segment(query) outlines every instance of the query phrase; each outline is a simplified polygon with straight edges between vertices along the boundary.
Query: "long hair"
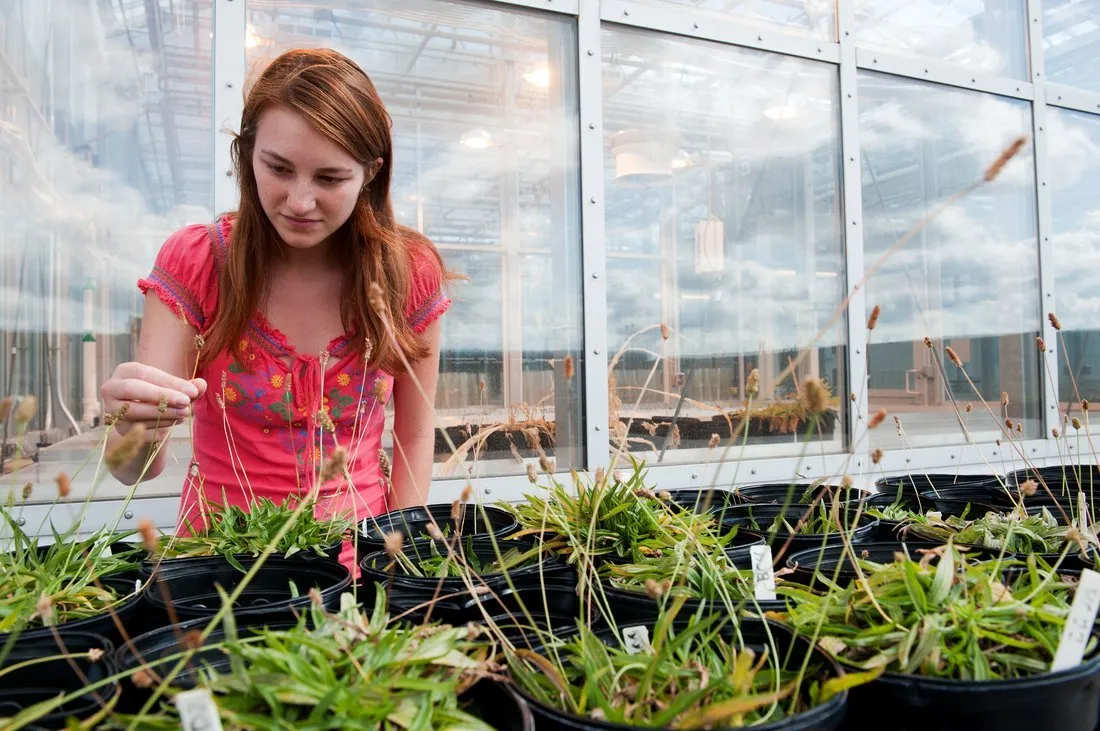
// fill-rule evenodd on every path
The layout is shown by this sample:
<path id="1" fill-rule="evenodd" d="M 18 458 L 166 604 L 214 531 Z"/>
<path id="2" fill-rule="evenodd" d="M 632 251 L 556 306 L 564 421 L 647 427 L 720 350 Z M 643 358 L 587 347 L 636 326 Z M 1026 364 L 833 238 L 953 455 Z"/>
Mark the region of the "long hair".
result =
<path id="1" fill-rule="evenodd" d="M 391 119 L 369 77 L 354 62 L 333 50 L 297 49 L 281 54 L 261 73 L 247 93 L 240 129 L 230 148 L 238 179 L 240 199 L 225 260 L 219 274 L 218 311 L 205 337 L 204 360 L 227 350 L 237 356 L 235 344 L 241 340 L 250 320 L 267 294 L 271 273 L 283 244 L 261 205 L 253 164 L 257 122 L 265 110 L 279 105 L 301 114 L 314 128 L 364 165 L 381 157 L 383 166 L 360 195 L 350 218 L 332 235 L 337 257 L 347 265 L 342 286 L 341 321 L 345 332 L 354 336 L 351 344 L 362 355 L 368 337 L 371 344 L 368 366 L 396 374 L 403 372 L 401 353 L 412 363 L 428 354 L 428 345 L 405 319 L 405 303 L 411 287 L 410 258 L 412 247 L 426 247 L 443 275 L 447 274 L 436 248 L 418 232 L 395 223 L 390 198 L 392 155 Z M 368 304 L 370 283 L 379 283 L 385 298 L 392 338 L 379 314 Z"/>

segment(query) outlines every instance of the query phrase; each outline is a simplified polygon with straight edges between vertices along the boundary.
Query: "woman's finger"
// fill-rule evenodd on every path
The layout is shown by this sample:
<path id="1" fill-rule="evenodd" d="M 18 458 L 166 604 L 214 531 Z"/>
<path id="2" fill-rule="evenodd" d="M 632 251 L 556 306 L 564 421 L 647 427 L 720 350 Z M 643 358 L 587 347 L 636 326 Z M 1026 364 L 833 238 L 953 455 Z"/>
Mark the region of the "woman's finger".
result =
<path id="1" fill-rule="evenodd" d="M 189 406 L 192 398 L 182 391 L 172 389 L 143 380 L 135 378 L 115 378 L 109 384 L 105 384 L 104 392 L 105 400 L 113 400 L 119 402 L 142 402 L 156 406 L 163 402 L 170 408 L 184 408 Z M 192 390 L 197 391 L 193 385 L 188 384 Z"/>

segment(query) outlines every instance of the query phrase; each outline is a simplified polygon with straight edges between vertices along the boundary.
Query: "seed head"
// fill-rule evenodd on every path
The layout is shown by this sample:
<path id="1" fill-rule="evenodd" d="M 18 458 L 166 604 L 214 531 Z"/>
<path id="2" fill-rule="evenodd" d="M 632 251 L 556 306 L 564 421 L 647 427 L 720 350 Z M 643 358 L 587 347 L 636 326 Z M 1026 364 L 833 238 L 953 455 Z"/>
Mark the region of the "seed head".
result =
<path id="1" fill-rule="evenodd" d="M 1080 430 L 1081 426 L 1081 422 L 1078 417 L 1073 417 L 1071 423 L 1075 430 Z"/>
<path id="2" fill-rule="evenodd" d="M 1037 348 L 1042 352 L 1046 353 L 1046 347 L 1044 339 L 1041 336 L 1036 338 Z"/>
<path id="3" fill-rule="evenodd" d="M 876 304 L 873 308 L 867 322 L 867 330 L 874 330 L 881 312 L 880 306 Z"/>
<path id="4" fill-rule="evenodd" d="M 1082 400 L 1081 405 L 1081 407 L 1082 411 L 1087 412 L 1089 411 L 1089 404 L 1088 400 Z"/>
<path id="5" fill-rule="evenodd" d="M 337 446 L 331 452 L 328 458 L 323 465 L 319 477 L 320 482 L 323 484 L 328 482 L 333 479 L 343 475 L 347 465 L 348 453 L 346 449 L 341 446 Z"/>
<path id="6" fill-rule="evenodd" d="M 668 491 L 661 491 L 657 493 L 657 498 L 663 502 L 669 502 L 672 498 L 672 494 Z"/>
<path id="7" fill-rule="evenodd" d="M 460 496 L 460 502 L 464 504 L 469 502 L 472 496 L 472 486 L 468 483 L 464 488 Z"/>
<path id="8" fill-rule="evenodd" d="M 1060 431 L 1059 431 L 1058 427 L 1053 427 L 1052 430 L 1052 436 L 1057 439 L 1060 435 Z"/>
<path id="9" fill-rule="evenodd" d="M 442 541 L 444 537 L 442 532 L 436 523 L 432 522 L 427 525 L 426 531 L 431 539 L 438 541 Z"/>
<path id="10" fill-rule="evenodd" d="M 995 161 L 985 170 L 984 179 L 987 182 L 991 182 L 997 177 L 1008 162 L 1017 154 L 1027 141 L 1027 136 L 1020 136 L 1014 140 L 1003 150 Z"/>
<path id="11" fill-rule="evenodd" d="M 182 635 L 179 642 L 180 646 L 183 650 L 197 650 L 201 648 L 203 643 L 201 630 L 191 630 Z"/>
<path id="12" fill-rule="evenodd" d="M 372 391 L 375 398 L 379 403 L 385 403 L 389 391 L 388 382 L 382 378 L 376 378 L 373 384 Z"/>
<path id="13" fill-rule="evenodd" d="M 752 398 L 758 394 L 760 385 L 760 372 L 758 368 L 753 368 L 746 380 L 746 393 Z"/>
<path id="14" fill-rule="evenodd" d="M 634 490 L 633 493 L 635 496 L 643 498 L 652 499 L 656 498 L 655 493 L 651 490 L 647 488 L 643 487 L 639 487 Z"/>
<path id="15" fill-rule="evenodd" d="M 605 468 L 602 466 L 597 466 L 595 473 L 595 485 L 601 485 L 604 483 L 606 476 Z M 529 474 L 530 476 L 530 469 Z"/>
<path id="16" fill-rule="evenodd" d="M 55 477 L 55 481 L 58 487 L 58 492 L 61 499 L 67 498 L 71 492 L 71 481 L 69 477 L 66 473 L 62 472 Z"/>
<path id="17" fill-rule="evenodd" d="M 322 407 L 318 411 L 316 415 L 317 422 L 321 425 L 321 427 L 330 433 L 335 435 L 335 425 L 326 407 Z"/>
<path id="18" fill-rule="evenodd" d="M 650 599 L 655 600 L 659 599 L 664 594 L 662 586 L 655 580 L 651 578 L 645 580 L 645 592 Z"/>
<path id="19" fill-rule="evenodd" d="M 13 403 L 13 399 L 9 396 L 4 396 L 0 401 L 0 424 L 7 422 L 8 419 L 12 411 Z"/>
<path id="20" fill-rule="evenodd" d="M 533 484 L 537 484 L 538 480 L 538 475 L 534 463 L 528 463 L 526 468 L 527 476 L 528 480 Z"/>
<path id="21" fill-rule="evenodd" d="M 857 398 L 856 394 L 854 392 L 850 392 L 849 396 L 851 403 L 855 403 Z"/>
<path id="22" fill-rule="evenodd" d="M 35 396 L 31 395 L 25 395 L 20 401 L 15 410 L 14 416 L 16 424 L 20 425 L 24 425 L 30 422 L 34 417 L 37 411 L 37 400 Z"/>
<path id="23" fill-rule="evenodd" d="M 161 396 L 160 400 L 159 398 L 157 409 L 159 414 L 163 414 L 167 411 L 168 405 L 168 401 L 167 396 Z"/>
<path id="24" fill-rule="evenodd" d="M 545 454 L 541 454 L 539 458 L 539 464 L 542 470 L 546 473 L 552 473 L 554 469 L 554 464 Z"/>
<path id="25" fill-rule="evenodd" d="M 48 594 L 43 593 L 39 598 L 37 605 L 37 611 L 44 624 L 50 624 L 54 616 L 54 607 L 52 599 Z"/>
<path id="26" fill-rule="evenodd" d="M 934 347 L 934 344 L 930 337 L 926 336 L 925 336 L 923 340 L 926 347 L 930 349 Z"/>
<path id="27" fill-rule="evenodd" d="M 384 317 L 387 313 L 388 309 L 383 290 L 377 282 L 371 282 L 368 288 L 368 296 L 371 307 L 377 312 L 380 317 Z"/>
<path id="28" fill-rule="evenodd" d="M 103 658 L 105 654 L 104 650 L 100 648 L 90 648 L 87 653 L 88 657 L 91 662 L 96 663 L 100 662 Z"/>
<path id="29" fill-rule="evenodd" d="M 955 365 L 959 368 L 963 368 L 961 360 L 957 354 L 952 347 L 948 346 L 945 349 L 946 354 Z"/>
<path id="30" fill-rule="evenodd" d="M 137 688 L 146 689 L 152 687 L 155 682 L 152 675 L 146 670 L 142 668 L 133 673 L 131 677 L 131 681 Z"/>
<path id="31" fill-rule="evenodd" d="M 718 433 L 712 433 L 709 440 L 709 448 L 713 449 L 719 446 L 720 442 L 720 437 Z"/>
<path id="32" fill-rule="evenodd" d="M 104 422 L 106 426 L 113 426 L 128 413 L 129 403 L 125 403 L 116 411 L 105 415 Z"/>
<path id="33" fill-rule="evenodd" d="M 572 354 L 567 354 L 563 361 L 563 375 L 567 380 L 571 380 L 575 374 L 575 362 Z"/>
<path id="34" fill-rule="evenodd" d="M 661 336 L 663 340 L 668 340 L 670 331 L 667 325 L 661 322 L 660 327 Z"/>
<path id="35" fill-rule="evenodd" d="M 394 558 L 401 550 L 404 539 L 402 532 L 398 530 L 394 530 L 386 535 L 384 541 L 385 552 L 390 558 Z"/>
<path id="36" fill-rule="evenodd" d="M 33 492 L 33 486 L 32 482 L 27 481 L 23 486 L 22 495 L 24 501 L 30 498 Z"/>
<path id="37" fill-rule="evenodd" d="M 1013 420 L 1010 418 L 1006 418 L 1004 423 L 1007 428 L 1011 430 L 1014 426 Z"/>
<path id="38" fill-rule="evenodd" d="M 138 520 L 137 525 L 138 531 L 141 536 L 143 545 L 149 554 L 155 554 L 158 544 L 158 540 L 154 524 L 151 519 L 145 517 Z"/>
<path id="39" fill-rule="evenodd" d="M 1015 425 L 1015 431 L 1020 434 L 1022 434 L 1022 422 L 1017 422 Z"/>
<path id="40" fill-rule="evenodd" d="M 132 426 L 130 430 L 107 451 L 104 457 L 104 461 L 111 470 L 117 470 L 131 462 L 137 455 L 144 441 L 145 433 L 144 424 L 138 423 Z"/>
<path id="41" fill-rule="evenodd" d="M 320 591 L 315 587 L 311 587 L 308 593 L 308 596 L 313 606 L 323 610 L 324 604 Z"/>
<path id="42" fill-rule="evenodd" d="M 820 379 L 812 378 L 806 380 L 803 385 L 802 393 L 803 401 L 803 406 L 808 413 L 813 414 L 820 414 L 826 411 L 829 405 L 829 401 L 828 392 L 822 383 Z"/>
<path id="43" fill-rule="evenodd" d="M 1062 325 L 1058 317 L 1053 311 L 1048 314 L 1048 319 L 1053 328 L 1057 331 L 1059 331 L 1062 329 Z"/>
<path id="44" fill-rule="evenodd" d="M 196 334 L 194 338 L 194 343 L 196 351 L 201 352 L 205 345 L 205 337 L 201 334 Z"/>
<path id="45" fill-rule="evenodd" d="M 882 424 L 888 414 L 887 409 L 883 408 L 874 413 L 868 423 L 868 428 L 873 429 Z"/>
<path id="46" fill-rule="evenodd" d="M 877 448 L 871 452 L 871 457 L 873 464 L 879 464 L 883 456 L 883 451 Z"/>
<path id="47" fill-rule="evenodd" d="M 1030 497 L 1036 494 L 1039 485 L 1033 480 L 1029 479 L 1019 485 L 1019 492 L 1024 497 Z"/>
<path id="48" fill-rule="evenodd" d="M 1001 405 L 1007 407 L 1010 402 L 1007 392 L 1002 392 L 1001 397 Z"/>
<path id="49" fill-rule="evenodd" d="M 970 402 L 968 402 L 965 407 L 965 412 L 970 414 L 973 410 L 973 404 Z"/>

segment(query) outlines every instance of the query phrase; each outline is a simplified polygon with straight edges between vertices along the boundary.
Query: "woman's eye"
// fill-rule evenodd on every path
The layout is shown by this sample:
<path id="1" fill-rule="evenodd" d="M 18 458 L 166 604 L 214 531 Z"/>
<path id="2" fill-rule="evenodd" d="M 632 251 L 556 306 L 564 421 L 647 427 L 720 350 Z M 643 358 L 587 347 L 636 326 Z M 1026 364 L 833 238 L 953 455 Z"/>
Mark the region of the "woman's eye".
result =
<path id="1" fill-rule="evenodd" d="M 344 182 L 347 178 L 341 178 L 329 176 L 321 176 L 320 179 L 324 183 L 332 185 L 338 184 Z"/>
<path id="2" fill-rule="evenodd" d="M 282 175 L 288 174 L 291 171 L 287 167 L 279 165 L 270 164 L 268 166 L 275 174 Z"/>

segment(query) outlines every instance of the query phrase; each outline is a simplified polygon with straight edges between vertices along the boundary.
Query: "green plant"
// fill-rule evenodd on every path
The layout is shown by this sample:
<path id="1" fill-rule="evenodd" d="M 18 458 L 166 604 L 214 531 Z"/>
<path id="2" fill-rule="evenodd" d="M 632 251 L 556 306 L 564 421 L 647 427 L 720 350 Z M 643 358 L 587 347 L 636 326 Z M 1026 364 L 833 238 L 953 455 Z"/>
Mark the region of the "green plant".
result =
<path id="1" fill-rule="evenodd" d="M 491 675 L 491 645 L 473 639 L 468 629 L 435 624 L 412 627 L 387 621 L 384 593 L 379 592 L 371 616 L 360 613 L 350 595 L 343 595 L 340 612 L 332 616 L 313 606 L 309 623 L 304 617 L 295 628 L 263 631 L 254 637 L 242 638 L 229 625 L 221 649 L 231 658 L 231 671 L 220 675 L 208 668 L 200 670 L 200 685 L 210 689 L 223 727 L 226 731 L 304 728 L 449 729 L 471 731 L 493 731 L 490 727 L 462 708 L 461 695 L 476 682 Z M 138 718 L 119 716 L 118 723 L 140 721 L 141 729 L 178 729 L 180 721 L 173 704 L 165 702 L 157 712 Z M 166 664 L 177 658 L 171 657 L 157 661 Z"/>
<path id="2" fill-rule="evenodd" d="M 944 518 L 934 513 L 926 514 L 921 521 L 913 524 L 909 530 L 918 536 L 945 542 L 949 540 L 960 545 L 972 545 L 1024 554 L 1035 553 L 1053 554 L 1062 551 L 1066 545 L 1069 526 L 1061 525 L 1047 509 L 1043 508 L 1040 512 L 1033 514 L 1022 513 L 1018 509 L 1006 514 L 988 513 L 982 517 L 974 520 L 951 516 Z M 1076 535 L 1081 536 L 1083 532 L 1073 529 Z M 1095 544 L 1096 540 L 1094 535 L 1090 541 Z"/>
<path id="3" fill-rule="evenodd" d="M 473 549 L 471 538 L 467 537 L 464 550 L 460 552 L 458 546 L 449 554 L 434 541 L 429 544 L 430 555 L 424 556 L 410 556 L 403 551 L 396 553 L 392 566 L 400 573 L 415 577 L 448 578 L 459 578 L 467 575 L 471 572 L 477 575 L 498 574 L 537 564 L 543 554 L 541 546 L 534 546 L 523 551 L 516 547 L 509 547 L 502 550 L 498 560 L 483 561 Z"/>
<path id="4" fill-rule="evenodd" d="M 196 530 L 189 526 L 190 536 L 165 536 L 160 539 L 158 550 L 162 558 L 174 558 L 222 555 L 238 568 L 242 568 L 234 556 L 239 555 L 257 556 L 267 546 L 295 511 L 299 499 L 291 495 L 279 505 L 269 498 L 260 498 L 245 508 L 233 505 L 223 506 L 211 505 L 207 528 Z M 350 529 L 353 521 L 343 516 L 325 520 L 316 519 L 312 505 L 307 504 L 300 518 L 275 546 L 275 551 L 287 557 L 306 551 L 324 555 L 324 550 L 341 541 Z"/>
<path id="5" fill-rule="evenodd" d="M 736 642 L 736 628 L 726 627 L 727 619 L 718 614 L 692 618 L 675 628 L 672 621 L 682 603 L 682 598 L 655 623 L 653 644 L 634 655 L 611 636 L 582 626 L 574 639 L 553 643 L 539 653 L 522 649 L 508 655 L 509 670 L 519 687 L 544 704 L 570 714 L 638 727 L 695 729 L 739 727 L 777 721 L 828 700 L 845 682 L 833 677 L 820 682 L 822 669 L 812 664 L 801 673 L 801 658 L 781 658 L 769 647 L 760 654 Z"/>
<path id="6" fill-rule="evenodd" d="M 125 547 L 122 541 L 129 536 L 101 530 L 84 539 L 77 539 L 75 527 L 63 533 L 53 531 L 51 544 L 42 546 L 27 534 L 7 510 L 0 508 L 0 514 L 11 533 L 10 551 L 0 554 L 0 595 L 5 599 L 0 604 L 0 632 L 14 632 L 33 625 L 52 625 L 93 616 L 107 611 L 120 601 L 119 593 L 98 579 L 138 567 L 137 549 Z"/>
<path id="7" fill-rule="evenodd" d="M 901 556 L 891 564 L 877 564 L 855 557 L 866 578 L 823 594 L 800 591 L 786 618 L 797 631 L 814 631 L 820 626 L 820 644 L 848 666 L 863 669 L 884 668 L 890 672 L 967 680 L 993 680 L 1023 677 L 1048 671 L 1064 626 L 1073 588 L 1034 555 L 1022 563 L 1000 562 L 966 563 L 950 544 L 927 552 L 918 560 Z M 1005 569 L 1013 566 L 1018 570 L 1006 574 Z"/>

